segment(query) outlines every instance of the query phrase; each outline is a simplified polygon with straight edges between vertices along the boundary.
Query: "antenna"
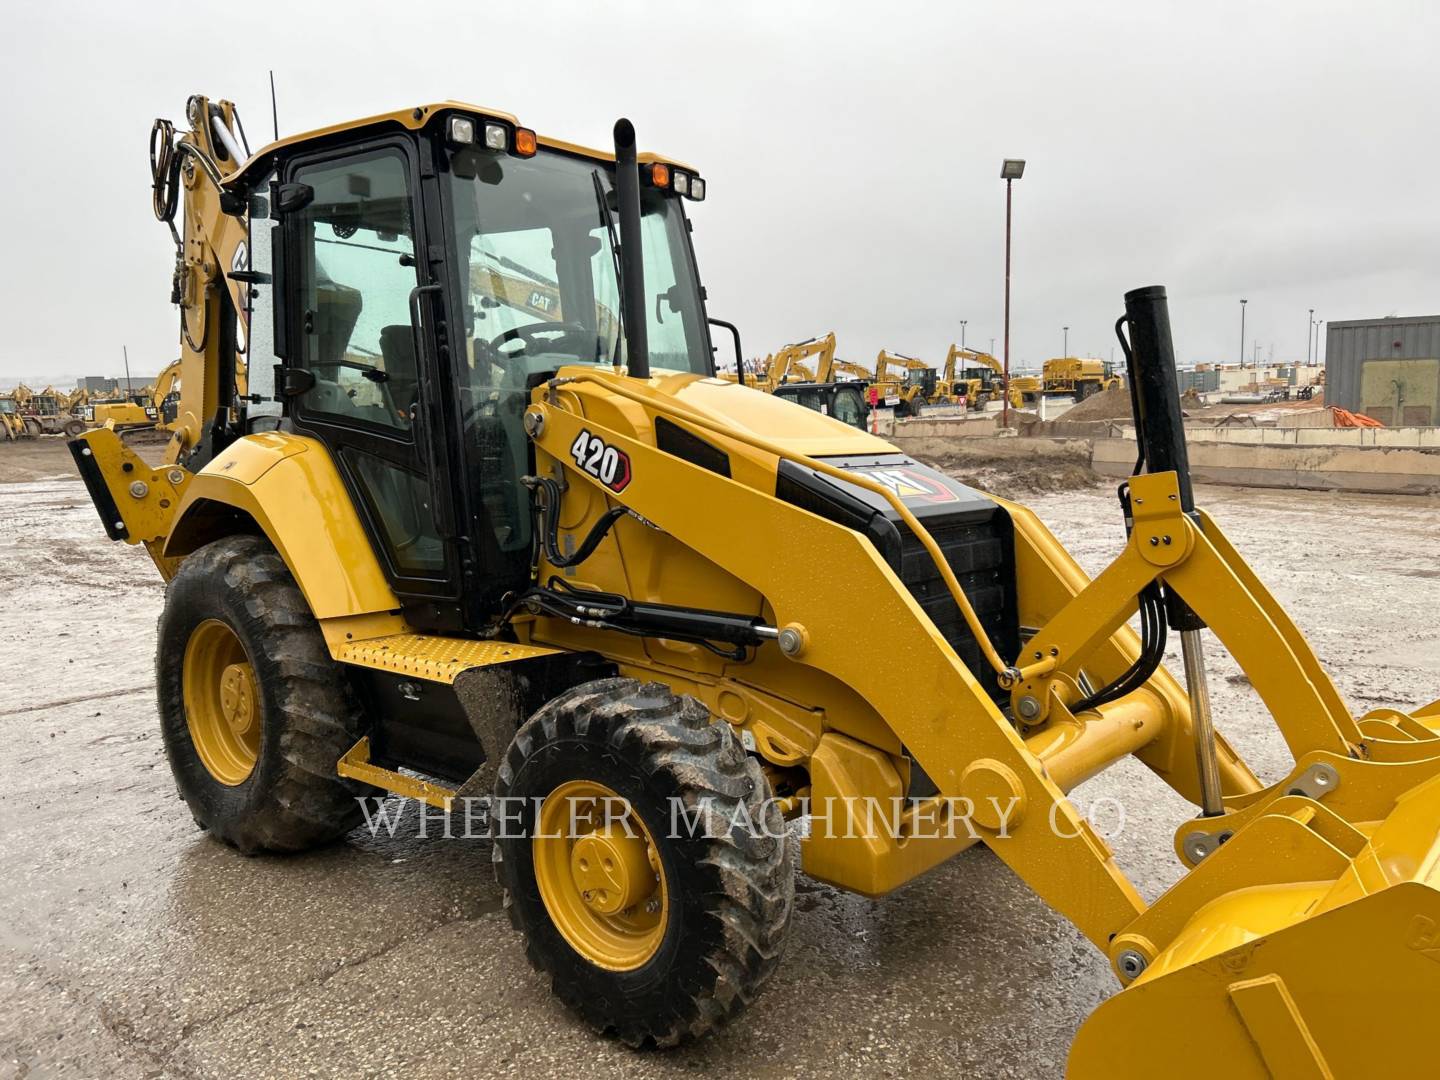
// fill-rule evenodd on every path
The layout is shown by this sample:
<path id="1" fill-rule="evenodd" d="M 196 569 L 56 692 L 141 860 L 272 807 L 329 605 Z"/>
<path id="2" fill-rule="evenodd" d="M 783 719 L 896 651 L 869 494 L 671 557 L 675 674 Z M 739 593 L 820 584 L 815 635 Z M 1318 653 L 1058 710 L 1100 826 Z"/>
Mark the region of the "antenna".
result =
<path id="1" fill-rule="evenodd" d="M 127 397 L 133 396 L 133 392 L 131 384 L 130 371 L 128 363 L 128 347 L 122 344 L 122 349 L 124 357 L 124 362 L 126 381 L 126 387 Z"/>
<path id="2" fill-rule="evenodd" d="M 270 85 L 272 104 L 272 119 L 274 134 L 274 141 L 279 141 L 278 128 L 278 109 L 276 99 L 275 83 L 273 69 L 270 69 L 269 74 Z"/>

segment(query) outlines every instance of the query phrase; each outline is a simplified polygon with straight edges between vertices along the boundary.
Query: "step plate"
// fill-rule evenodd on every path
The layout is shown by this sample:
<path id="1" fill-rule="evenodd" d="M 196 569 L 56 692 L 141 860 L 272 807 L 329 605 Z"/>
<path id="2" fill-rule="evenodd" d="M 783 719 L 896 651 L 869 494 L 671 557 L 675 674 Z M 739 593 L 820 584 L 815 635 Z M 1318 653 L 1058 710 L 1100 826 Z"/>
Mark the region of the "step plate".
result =
<path id="1" fill-rule="evenodd" d="M 450 684 L 463 672 L 469 669 L 510 663 L 560 653 L 558 649 L 504 642 L 470 640 L 419 634 L 401 634 L 347 643 L 340 646 L 335 655 L 340 662 L 405 675 L 424 680 Z"/>

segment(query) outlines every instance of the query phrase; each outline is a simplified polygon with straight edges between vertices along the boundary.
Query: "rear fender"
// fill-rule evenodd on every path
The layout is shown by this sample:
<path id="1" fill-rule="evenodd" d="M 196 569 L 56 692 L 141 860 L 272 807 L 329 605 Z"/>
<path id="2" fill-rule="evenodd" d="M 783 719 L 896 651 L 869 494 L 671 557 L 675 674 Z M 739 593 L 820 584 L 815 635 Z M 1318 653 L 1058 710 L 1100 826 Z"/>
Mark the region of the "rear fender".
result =
<path id="1" fill-rule="evenodd" d="M 242 438 L 223 451 L 189 480 L 176 513 L 175 524 L 164 543 L 163 557 L 177 560 L 216 538 L 238 532 L 262 533 L 277 549 L 299 585 L 316 619 L 323 620 L 398 610 L 400 603 L 390 588 L 347 490 L 329 453 L 315 439 L 269 431 Z"/>

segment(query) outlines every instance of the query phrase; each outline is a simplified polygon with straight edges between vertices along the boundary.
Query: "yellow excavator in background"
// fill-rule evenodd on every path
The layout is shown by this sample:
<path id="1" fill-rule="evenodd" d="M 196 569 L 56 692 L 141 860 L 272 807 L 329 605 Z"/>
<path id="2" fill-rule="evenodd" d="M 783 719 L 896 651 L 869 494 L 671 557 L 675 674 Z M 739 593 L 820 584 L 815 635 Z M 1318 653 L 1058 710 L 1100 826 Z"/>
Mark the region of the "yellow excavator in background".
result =
<path id="1" fill-rule="evenodd" d="M 160 431 L 171 431 L 178 400 L 176 386 L 181 368 L 180 361 L 176 360 L 162 370 L 153 383 L 130 395 L 111 400 L 94 400 L 84 409 L 83 418 L 89 425 L 101 427 L 108 426 L 118 430 L 153 428 Z M 243 397 L 243 366 L 237 375 L 237 383 L 242 384 L 238 390 Z"/>
<path id="2" fill-rule="evenodd" d="M 525 267 L 514 264 L 507 273 L 488 263 L 472 267 L 471 275 L 471 294 L 480 299 L 480 309 L 476 313 L 477 318 L 484 318 L 489 308 L 501 305 L 534 315 L 541 321 L 559 322 L 564 318 L 561 303 L 561 293 L 558 284 L 537 276 L 520 276 L 526 273 Z M 606 333 L 613 333 L 618 320 L 614 312 L 604 304 L 596 302 L 596 323 Z"/>
<path id="3" fill-rule="evenodd" d="M 879 403 L 893 407 L 896 417 L 911 417 L 920 415 L 922 406 L 935 399 L 938 381 L 936 369 L 923 361 L 903 354 L 891 353 L 882 349 L 875 362 L 873 384 L 877 389 Z M 895 374 L 890 368 L 899 368 L 903 374 Z"/>
<path id="4" fill-rule="evenodd" d="M 851 380 L 869 385 L 873 378 L 872 372 L 861 365 L 836 358 L 834 347 L 823 354 L 816 372 L 817 381 L 823 383 L 834 382 L 837 375 L 849 375 Z"/>
<path id="5" fill-rule="evenodd" d="M 1440 979 L 1440 703 L 1352 712 L 1303 636 L 1194 496 L 1187 461 L 1165 291 L 1151 286 L 1124 296 L 1139 459 L 1113 524 L 1124 546 L 1093 580 L 1025 506 L 968 488 L 881 439 L 789 402 L 718 379 L 686 210 L 708 187 L 695 168 L 636 149 L 633 126 L 617 122 L 611 151 L 543 137 L 508 114 L 452 101 L 404 108 L 247 151 L 232 103 L 191 97 L 182 133 L 160 120 L 152 136 L 156 215 L 175 230 L 182 375 L 178 426 L 161 462 L 149 463 L 102 427 L 69 444 L 108 537 L 145 546 L 167 586 L 158 628 L 156 686 L 162 738 L 180 796 L 200 826 L 240 851 L 302 851 L 342 838 L 362 821 L 361 801 L 396 793 L 457 814 L 483 799 L 505 908 L 547 984 L 584 1022 L 633 1046 L 671 1046 L 714 1030 L 751 1005 L 779 962 L 794 909 L 794 852 L 808 875 L 877 898 L 980 842 L 1079 928 L 1122 987 L 1079 1030 L 1070 1077 L 1428 1076 Z M 1066 792 L 1130 756 L 1199 811 L 1173 835 L 1180 879 L 1153 902 L 1143 898 Z M 499 244 L 542 260 L 565 299 L 566 320 L 479 325 L 465 309 L 477 253 Z M 1213 725 L 1205 649 L 1228 648 L 1292 756 L 1282 776 L 1261 780 Z M 622 332 L 606 336 L 595 316 L 596 295 L 619 295 Z M 1179 634 L 1185 684 L 1162 666 L 1170 633 Z M 248 395 L 235 393 L 239 361 L 249 360 Z M 676 317 L 648 318 L 663 297 Z"/>
<path id="6" fill-rule="evenodd" d="M 747 379 L 745 383 L 772 394 L 778 386 L 794 383 L 813 383 L 818 382 L 816 372 L 806 362 L 814 358 L 821 369 L 834 363 L 836 341 L 835 334 L 831 332 L 821 338 L 814 338 L 783 346 L 773 354 L 767 355 L 762 376 L 754 380 Z"/>

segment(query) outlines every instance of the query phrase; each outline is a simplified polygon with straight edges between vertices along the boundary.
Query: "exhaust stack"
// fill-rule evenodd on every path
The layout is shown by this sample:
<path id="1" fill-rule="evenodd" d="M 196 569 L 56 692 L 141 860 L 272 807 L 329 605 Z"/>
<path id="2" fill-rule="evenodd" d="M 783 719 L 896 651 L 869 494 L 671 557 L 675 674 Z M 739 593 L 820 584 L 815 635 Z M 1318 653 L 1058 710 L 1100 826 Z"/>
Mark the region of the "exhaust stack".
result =
<path id="1" fill-rule="evenodd" d="M 1182 511 L 1194 515 L 1194 502 L 1179 394 L 1166 291 L 1163 286 L 1149 286 L 1125 294 L 1126 317 L 1133 354 L 1129 373 L 1137 434 L 1148 472 L 1176 472 Z M 1185 676 L 1195 735 L 1196 763 L 1200 781 L 1202 814 L 1211 818 L 1225 813 L 1201 632 L 1205 624 L 1183 599 L 1167 587 L 1168 615 L 1171 627 L 1180 632 Z"/>
<path id="2" fill-rule="evenodd" d="M 615 161 L 615 180 L 618 205 L 618 223 L 620 238 L 620 283 L 621 317 L 626 344 L 628 375 L 648 380 L 650 373 L 641 233 L 641 220 L 635 130 L 630 120 L 622 118 L 614 125 Z"/>

